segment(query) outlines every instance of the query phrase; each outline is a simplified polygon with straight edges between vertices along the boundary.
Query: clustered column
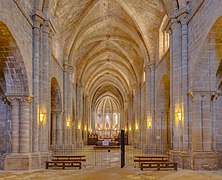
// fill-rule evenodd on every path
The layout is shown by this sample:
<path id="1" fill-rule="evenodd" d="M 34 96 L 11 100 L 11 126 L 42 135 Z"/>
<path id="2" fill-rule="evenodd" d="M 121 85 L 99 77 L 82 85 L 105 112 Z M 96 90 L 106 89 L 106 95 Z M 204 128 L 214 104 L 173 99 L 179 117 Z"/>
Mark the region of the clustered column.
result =
<path id="1" fill-rule="evenodd" d="M 12 97 L 8 98 L 8 99 L 11 104 L 11 113 L 12 111 L 11 116 L 11 149 L 12 153 L 18 153 L 19 151 L 19 98 L 15 97 Z"/>
<path id="2" fill-rule="evenodd" d="M 34 95 L 32 111 L 33 117 L 32 116 L 33 121 L 32 126 L 33 136 L 32 138 L 33 144 L 32 148 L 33 147 L 32 151 L 34 152 L 38 152 L 39 149 L 38 144 L 38 140 L 39 130 L 38 126 L 39 108 L 39 92 L 40 78 L 39 80 L 40 73 L 39 75 L 40 69 L 40 30 L 42 23 L 43 25 L 43 20 L 41 16 L 37 14 L 35 14 L 32 16 L 33 22 L 33 75 L 34 79 L 33 86 L 33 97 Z"/>
<path id="3" fill-rule="evenodd" d="M 11 152 L 14 153 L 30 153 L 30 142 L 31 144 L 30 137 L 30 105 L 32 98 L 30 97 L 8 97 L 7 99 L 11 104 L 11 109 L 12 113 L 11 120 L 12 125 L 11 128 Z"/>
<path id="4" fill-rule="evenodd" d="M 51 47 L 52 29 L 51 23 L 49 20 L 45 20 L 41 29 L 41 52 L 42 50 L 40 65 L 41 69 L 40 80 L 41 87 L 40 85 L 40 102 L 39 108 L 44 111 L 45 116 L 44 118 L 44 122 L 40 128 L 41 132 L 41 139 L 39 140 L 39 144 L 41 152 L 48 152 L 50 148 L 49 135 L 50 130 L 51 114 L 51 97 L 48 95 L 51 94 L 51 72 L 50 68 L 51 58 Z"/>
<path id="5" fill-rule="evenodd" d="M 30 151 L 30 108 L 31 98 L 29 97 L 22 97 L 20 101 L 20 123 L 19 128 L 20 134 L 19 145 L 20 149 L 19 147 L 21 153 L 29 153 Z"/>
<path id="6" fill-rule="evenodd" d="M 170 88 L 170 93 L 171 91 L 170 98 L 170 104 L 171 102 L 170 110 L 170 114 L 171 128 L 172 132 L 173 150 L 179 151 L 181 147 L 181 126 L 179 121 L 176 117 L 177 112 L 181 111 L 181 107 L 180 102 L 181 104 L 180 95 L 180 80 L 181 76 L 180 71 L 180 44 L 180 32 L 181 28 L 179 23 L 177 19 L 172 19 L 171 30 L 171 40 L 170 65 L 170 83 L 171 81 Z"/>
<path id="7" fill-rule="evenodd" d="M 187 16 L 187 12 L 185 12 L 179 16 L 179 20 L 181 25 L 181 57 L 182 55 L 181 64 L 182 69 L 181 72 L 181 87 L 182 103 L 183 105 L 181 109 L 181 113 L 183 114 L 183 119 L 182 123 L 183 129 L 182 149 L 183 151 L 187 151 L 190 149 L 189 138 L 190 140 L 189 123 L 188 108 L 189 104 L 188 99 L 188 58 L 188 33 Z"/>

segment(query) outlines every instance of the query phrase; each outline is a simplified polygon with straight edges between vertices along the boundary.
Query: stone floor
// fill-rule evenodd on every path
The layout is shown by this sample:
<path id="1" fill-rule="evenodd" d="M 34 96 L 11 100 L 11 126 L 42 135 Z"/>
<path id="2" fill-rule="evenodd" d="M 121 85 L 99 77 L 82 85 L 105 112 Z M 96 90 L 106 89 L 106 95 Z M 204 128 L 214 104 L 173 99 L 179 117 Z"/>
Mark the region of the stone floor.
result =
<path id="1" fill-rule="evenodd" d="M 136 180 L 134 179 L 157 180 L 173 180 L 177 179 L 182 180 L 222 180 L 222 170 L 218 171 L 195 171 L 178 169 L 178 171 L 171 170 L 167 171 L 154 171 L 156 170 L 148 171 L 141 171 L 138 167 L 134 168 L 133 157 L 136 155 L 144 155 L 142 151 L 136 150 L 128 146 L 126 149 L 126 167 L 120 169 L 120 150 L 112 150 L 111 152 L 103 151 L 97 151 L 95 152 L 91 146 L 87 146 L 80 150 L 80 151 L 75 152 L 79 155 L 86 155 L 87 159 L 86 163 L 81 170 L 77 169 L 67 169 L 63 170 L 59 169 L 39 170 L 34 171 L 18 172 L 15 171 L 11 172 L 0 171 L 0 179 L 19 180 L 43 180 L 47 179 L 52 180 L 74 180 L 72 179 L 79 180 L 122 180 L 129 179 Z"/>
<path id="2" fill-rule="evenodd" d="M 56 169 L 58 170 L 44 170 L 24 172 L 8 172 L 0 171 L 0 179 L 21 180 L 19 179 L 26 180 L 30 179 L 35 180 L 43 180 L 47 179 L 52 180 L 73 180 L 71 179 L 80 180 L 115 180 L 134 179 L 157 180 L 173 180 L 177 179 L 182 180 L 222 180 L 222 170 L 218 171 L 199 171 L 183 170 L 179 169 L 178 171 L 142 171 L 137 168 L 132 168 L 128 167 L 122 169 L 118 167 L 105 167 L 101 168 L 97 167 L 88 167 L 80 170 L 76 169 L 62 170 Z"/>

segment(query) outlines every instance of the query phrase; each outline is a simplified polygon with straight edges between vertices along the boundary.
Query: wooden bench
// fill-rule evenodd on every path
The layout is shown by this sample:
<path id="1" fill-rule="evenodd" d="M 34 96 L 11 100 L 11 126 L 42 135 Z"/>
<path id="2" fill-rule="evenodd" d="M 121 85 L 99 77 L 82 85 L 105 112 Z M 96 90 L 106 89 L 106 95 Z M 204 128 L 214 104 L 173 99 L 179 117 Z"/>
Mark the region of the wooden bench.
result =
<path id="1" fill-rule="evenodd" d="M 81 162 L 71 161 L 47 161 L 46 164 L 46 169 L 48 169 L 50 167 L 63 167 L 61 168 L 65 169 L 65 167 L 79 167 L 77 168 L 81 169 Z"/>
<path id="2" fill-rule="evenodd" d="M 141 170 L 145 169 L 143 168 L 156 168 L 158 170 L 163 169 L 167 169 L 174 168 L 172 169 L 177 170 L 177 163 L 173 162 L 145 162 L 147 163 L 141 163 L 140 166 Z"/>
<path id="3" fill-rule="evenodd" d="M 85 162 L 86 161 L 85 157 L 87 156 L 83 155 L 80 156 L 76 155 L 55 155 L 53 156 L 52 157 L 52 161 L 47 161 L 46 164 L 46 169 L 48 169 L 48 167 L 63 167 L 64 170 L 65 168 L 66 167 L 79 167 L 80 170 L 81 168 L 82 162 Z"/>
<path id="4" fill-rule="evenodd" d="M 107 150 L 116 149 L 120 149 L 121 146 L 94 146 L 94 149 L 97 150 Z"/>
<path id="5" fill-rule="evenodd" d="M 78 161 L 83 162 L 87 160 L 85 158 L 87 157 L 84 155 L 64 155 L 66 156 L 62 155 L 55 155 L 57 156 L 52 156 L 52 161 L 76 161 L 76 162 Z"/>
<path id="6" fill-rule="evenodd" d="M 168 157 L 166 156 L 134 156 L 134 162 L 138 162 L 140 167 L 141 163 L 148 162 L 166 162 L 168 161 Z"/>

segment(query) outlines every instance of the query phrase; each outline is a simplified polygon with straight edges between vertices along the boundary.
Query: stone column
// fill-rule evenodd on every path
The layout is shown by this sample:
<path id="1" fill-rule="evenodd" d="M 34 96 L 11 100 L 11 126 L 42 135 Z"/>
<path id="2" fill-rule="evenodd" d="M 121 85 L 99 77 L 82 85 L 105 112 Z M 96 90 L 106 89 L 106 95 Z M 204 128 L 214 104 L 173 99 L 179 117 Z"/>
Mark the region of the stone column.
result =
<path id="1" fill-rule="evenodd" d="M 91 127 L 93 131 L 95 131 L 96 125 L 95 124 L 97 123 L 97 119 L 95 119 L 95 113 L 96 113 L 95 109 L 95 105 L 93 103 L 91 106 Z"/>
<path id="2" fill-rule="evenodd" d="M 74 69 L 73 68 L 68 62 L 67 57 L 66 57 L 64 61 L 63 68 L 64 66 L 63 80 L 64 84 L 63 103 L 63 110 L 64 108 L 63 117 L 63 122 L 64 120 L 63 127 L 64 131 L 63 138 L 63 142 L 66 144 L 71 144 L 72 142 L 72 133 L 73 129 L 72 122 L 73 117 L 72 110 L 72 99 L 73 95 L 72 94 L 73 90 L 72 81 Z M 70 121 L 70 127 L 67 127 L 66 122 L 69 121 Z"/>
<path id="3" fill-rule="evenodd" d="M 42 19 L 41 15 L 35 14 L 32 16 L 33 22 L 33 70 L 32 68 L 33 76 L 33 88 L 32 86 L 33 92 L 33 97 L 32 116 L 32 130 L 33 134 L 32 139 L 32 151 L 34 152 L 38 152 L 39 150 L 38 144 L 39 124 L 39 98 L 40 74 L 39 75 L 40 69 L 39 71 L 40 63 L 40 26 L 41 26 L 43 22 L 43 17 Z"/>
<path id="4" fill-rule="evenodd" d="M 134 84 L 133 87 L 133 93 L 132 98 L 133 96 L 132 103 L 133 101 L 132 106 L 132 110 L 133 114 L 132 118 L 133 116 L 132 123 L 132 128 L 133 133 L 132 135 L 133 139 L 133 143 L 135 146 L 138 142 L 137 138 L 138 134 L 138 130 L 136 130 L 136 125 L 138 124 L 137 109 L 138 104 L 137 106 L 138 101 L 137 103 L 138 100 L 136 88 L 136 84 Z"/>
<path id="5" fill-rule="evenodd" d="M 84 99 L 83 104 L 84 102 L 83 107 L 83 128 L 82 126 L 83 134 L 83 138 L 85 145 L 87 142 L 87 127 L 86 129 L 87 125 L 88 119 L 88 114 L 87 116 L 89 108 L 88 107 L 88 103 L 89 105 L 88 100 L 88 95 L 84 95 Z"/>
<path id="6" fill-rule="evenodd" d="M 133 125 L 134 121 L 133 114 L 133 94 L 128 94 L 129 103 L 128 110 L 128 120 L 129 118 L 128 125 L 128 133 L 129 131 L 128 136 L 128 140 L 130 145 L 134 144 L 133 143 Z"/>
<path id="7" fill-rule="evenodd" d="M 176 161 L 178 164 L 178 166 L 183 168 L 181 154 L 183 146 L 183 114 L 182 115 L 182 120 L 178 119 L 177 113 L 183 113 L 183 107 L 182 96 L 183 98 L 182 81 L 182 61 L 181 56 L 182 58 L 181 50 L 182 52 L 181 41 L 181 25 L 178 20 L 177 18 L 172 18 L 170 24 L 169 22 L 170 34 L 170 122 L 171 138 L 170 157 L 172 161 Z M 185 32 L 183 32 L 184 36 L 183 39 L 185 39 Z M 186 61 L 185 58 L 184 61 Z"/>
<path id="8" fill-rule="evenodd" d="M 182 149 L 183 151 L 187 151 L 190 149 L 190 145 L 189 122 L 189 113 L 188 109 L 189 105 L 188 98 L 188 56 L 188 32 L 187 17 L 187 13 L 186 11 L 179 16 L 179 20 L 181 24 L 181 54 L 182 58 L 181 67 L 182 67 L 181 74 L 181 94 L 182 98 L 181 107 L 181 111 L 183 115 L 182 123 L 183 131 L 183 138 Z"/>
<path id="9" fill-rule="evenodd" d="M 82 143 L 82 130 L 83 126 L 82 128 L 83 122 L 82 124 L 83 118 L 83 88 L 81 84 L 79 83 L 77 86 L 77 141 L 79 142 L 77 142 L 80 146 Z"/>
<path id="10" fill-rule="evenodd" d="M 145 89 L 145 99 L 146 97 L 145 104 L 146 108 L 145 112 L 146 110 L 145 116 L 146 120 L 149 120 L 152 124 L 151 111 L 151 75 L 150 68 L 148 64 L 146 64 L 145 69 L 146 74 Z M 149 128 L 147 128 L 146 133 L 146 148 L 148 148 L 149 149 L 151 145 L 151 134 L 152 126 Z"/>
<path id="11" fill-rule="evenodd" d="M 156 113 L 155 104 L 155 65 L 153 61 L 150 65 L 149 63 L 150 73 L 150 80 L 151 90 L 150 103 L 151 101 L 150 106 L 150 110 L 152 122 L 152 127 L 151 136 L 152 140 L 151 144 L 152 148 L 157 148 L 157 143 L 156 145 L 158 137 L 157 135 L 156 120 L 156 116 L 155 118 Z"/>
<path id="12" fill-rule="evenodd" d="M 68 144 L 72 144 L 72 131 L 74 130 L 73 127 L 72 118 L 73 120 L 73 110 L 72 112 L 73 106 L 72 108 L 73 104 L 72 102 L 73 96 L 73 92 L 74 90 L 72 84 L 73 80 L 72 80 L 74 72 L 74 70 L 72 66 L 70 64 L 68 71 L 68 97 L 67 101 L 68 105 L 67 109 L 68 115 L 70 122 L 70 126 L 69 131 Z"/>
<path id="13" fill-rule="evenodd" d="M 30 151 L 30 108 L 31 98 L 29 97 L 22 97 L 20 100 L 20 115 L 19 132 L 19 152 L 22 153 L 29 153 Z"/>
<path id="14" fill-rule="evenodd" d="M 180 33 L 181 29 L 180 25 L 177 20 L 178 19 L 172 19 L 171 30 L 171 46 L 170 71 L 170 79 L 171 85 L 170 90 L 171 94 L 170 97 L 171 101 L 170 112 L 170 120 L 172 124 L 173 136 L 173 140 L 172 138 L 173 144 L 173 150 L 176 151 L 180 151 L 181 149 L 181 126 L 179 121 L 176 117 L 176 113 L 181 111 L 181 107 L 180 103 L 181 103 L 180 97 L 181 93 L 181 86 L 180 88 L 181 80 L 180 59 L 180 50 L 181 52 L 180 45 L 181 41 L 180 40 Z"/>
<path id="15" fill-rule="evenodd" d="M 212 98 L 215 94 L 215 92 L 211 91 L 192 91 L 194 92 L 190 93 L 192 97 L 192 110 L 191 114 L 192 118 L 192 159 L 191 168 L 195 170 L 214 170 L 218 168 L 219 164 L 219 158 L 218 154 L 214 152 L 213 145 L 213 137 L 212 139 L 213 133 L 213 115 L 212 111 L 213 105 Z"/>
<path id="16" fill-rule="evenodd" d="M 142 148 L 143 145 L 142 140 L 142 134 L 144 129 L 143 125 L 142 112 L 142 107 L 143 109 L 142 104 L 142 86 L 140 82 L 137 92 L 138 90 L 138 104 L 137 111 L 138 115 L 139 129 L 138 138 L 139 136 L 138 142 L 140 147 Z"/>
<path id="17" fill-rule="evenodd" d="M 67 109 L 68 111 L 68 89 L 69 91 L 68 84 L 68 75 L 69 67 L 68 60 L 68 56 L 65 55 L 63 63 L 63 118 L 61 126 L 62 124 L 62 143 L 65 144 L 66 144 L 66 123 L 68 114 Z"/>
<path id="18" fill-rule="evenodd" d="M 42 134 L 40 135 L 42 139 L 38 141 L 41 145 L 41 151 L 44 152 L 49 152 L 50 146 L 50 139 L 49 134 L 50 130 L 51 114 L 51 96 L 48 95 L 51 94 L 51 68 L 50 70 L 51 64 L 51 50 L 52 26 L 50 21 L 49 20 L 45 20 L 43 24 L 42 31 L 42 42 L 41 46 L 42 50 L 41 59 L 40 65 L 41 63 L 41 82 L 39 86 L 40 86 L 40 101 L 41 99 L 40 107 L 45 114 L 45 122 L 41 124 L 40 130 Z"/>
<path id="19" fill-rule="evenodd" d="M 150 89 L 151 87 L 150 100 L 150 113 L 152 121 L 154 131 L 155 129 L 155 123 L 156 125 L 155 118 L 155 64 L 153 63 L 149 65 L 150 71 L 150 87 L 151 85 Z"/>
<path id="20" fill-rule="evenodd" d="M 11 152 L 14 153 L 18 153 L 19 151 L 19 98 L 17 97 L 7 97 L 7 99 L 11 104 Z"/>

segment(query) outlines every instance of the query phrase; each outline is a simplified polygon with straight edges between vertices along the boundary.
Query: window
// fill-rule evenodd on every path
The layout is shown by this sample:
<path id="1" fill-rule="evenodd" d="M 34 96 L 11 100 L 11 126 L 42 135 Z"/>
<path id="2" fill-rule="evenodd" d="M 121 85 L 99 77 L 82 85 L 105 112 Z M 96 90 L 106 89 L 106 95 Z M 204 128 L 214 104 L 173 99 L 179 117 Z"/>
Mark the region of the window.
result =
<path id="1" fill-rule="evenodd" d="M 161 59 L 165 54 L 169 48 L 169 35 L 166 31 L 167 15 L 165 15 L 161 24 L 159 31 L 159 59 Z"/>

